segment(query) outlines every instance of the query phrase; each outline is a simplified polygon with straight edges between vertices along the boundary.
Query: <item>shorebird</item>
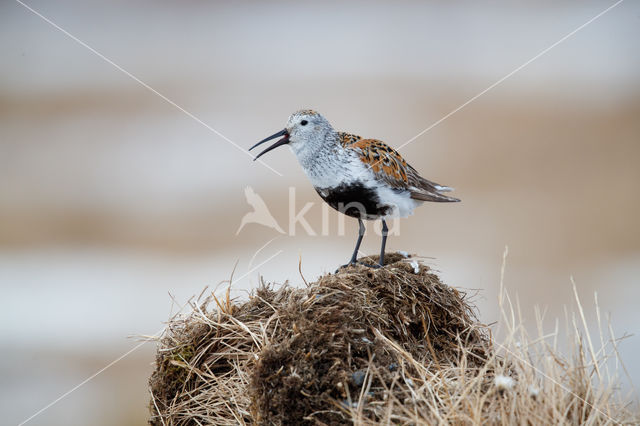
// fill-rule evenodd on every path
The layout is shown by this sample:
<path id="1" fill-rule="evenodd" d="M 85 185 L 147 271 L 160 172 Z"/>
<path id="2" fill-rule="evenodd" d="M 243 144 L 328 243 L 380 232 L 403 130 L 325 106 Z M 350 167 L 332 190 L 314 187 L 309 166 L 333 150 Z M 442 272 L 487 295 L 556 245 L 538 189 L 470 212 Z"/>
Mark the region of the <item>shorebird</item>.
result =
<path id="1" fill-rule="evenodd" d="M 382 220 L 382 241 L 378 265 L 366 265 L 374 267 L 383 267 L 388 228 L 385 219 L 393 217 L 406 217 L 412 214 L 414 209 L 425 201 L 438 202 L 457 202 L 461 200 L 441 194 L 453 190 L 421 177 L 418 172 L 405 161 L 398 152 L 380 140 L 363 138 L 353 134 L 334 130 L 329 121 L 316 111 L 306 109 L 295 112 L 290 116 L 284 129 L 262 140 L 250 148 L 251 150 L 268 141 L 280 137 L 276 142 L 258 154 L 254 161 L 266 153 L 280 146 L 289 145 L 318 194 L 332 207 L 342 213 L 358 219 L 359 231 L 355 249 L 347 266 L 357 262 L 357 256 L 365 231 L 363 220 Z"/>

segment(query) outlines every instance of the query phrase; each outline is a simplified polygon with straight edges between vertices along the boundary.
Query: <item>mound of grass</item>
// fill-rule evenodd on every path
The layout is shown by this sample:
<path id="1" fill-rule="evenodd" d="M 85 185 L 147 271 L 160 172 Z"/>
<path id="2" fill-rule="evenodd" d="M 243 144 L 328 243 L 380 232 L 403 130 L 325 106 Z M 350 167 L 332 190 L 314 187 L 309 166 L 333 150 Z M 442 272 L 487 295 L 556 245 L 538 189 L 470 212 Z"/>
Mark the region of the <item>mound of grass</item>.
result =
<path id="1" fill-rule="evenodd" d="M 635 421 L 599 367 L 606 354 L 600 351 L 600 360 L 595 359 L 595 351 L 576 340 L 574 357 L 566 360 L 539 338 L 531 342 L 521 328 L 512 323 L 505 343 L 492 342 L 488 328 L 478 323 L 466 294 L 443 284 L 428 267 L 390 252 L 385 267 L 377 270 L 356 265 L 325 276 L 301 289 L 285 285 L 277 289 L 263 283 L 244 303 L 211 296 L 193 307 L 191 314 L 173 318 L 159 341 L 155 370 L 150 380 L 152 425 L 295 424 L 414 424 L 459 423 L 604 424 Z M 376 258 L 364 258 L 363 262 L 374 263 Z"/>

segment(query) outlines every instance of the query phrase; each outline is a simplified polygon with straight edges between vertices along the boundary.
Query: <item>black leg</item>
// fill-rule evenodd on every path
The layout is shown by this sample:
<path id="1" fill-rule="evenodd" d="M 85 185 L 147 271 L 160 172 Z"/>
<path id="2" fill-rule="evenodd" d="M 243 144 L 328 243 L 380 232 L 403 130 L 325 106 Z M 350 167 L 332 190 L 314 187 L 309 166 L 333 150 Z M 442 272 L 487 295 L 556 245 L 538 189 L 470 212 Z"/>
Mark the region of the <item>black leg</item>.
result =
<path id="1" fill-rule="evenodd" d="M 388 231 L 388 228 L 386 223 L 384 219 L 382 219 L 382 242 L 380 255 L 379 260 L 379 264 L 381 268 L 384 264 L 384 259 L 385 249 Z"/>
<path id="2" fill-rule="evenodd" d="M 350 262 L 349 260 L 349 265 L 352 264 L 356 263 L 357 259 L 358 252 L 364 235 L 366 230 L 364 225 L 361 219 L 358 219 L 359 223 L 359 232 L 355 248 L 352 256 Z"/>
<path id="3" fill-rule="evenodd" d="M 364 235 L 366 230 L 364 224 L 361 219 L 357 219 L 359 220 L 359 231 L 357 240 L 355 248 L 352 256 L 350 260 L 347 264 L 343 265 L 337 270 L 336 271 L 337 274 L 341 268 L 344 268 L 354 264 L 357 263 L 357 258 L 359 249 Z"/>

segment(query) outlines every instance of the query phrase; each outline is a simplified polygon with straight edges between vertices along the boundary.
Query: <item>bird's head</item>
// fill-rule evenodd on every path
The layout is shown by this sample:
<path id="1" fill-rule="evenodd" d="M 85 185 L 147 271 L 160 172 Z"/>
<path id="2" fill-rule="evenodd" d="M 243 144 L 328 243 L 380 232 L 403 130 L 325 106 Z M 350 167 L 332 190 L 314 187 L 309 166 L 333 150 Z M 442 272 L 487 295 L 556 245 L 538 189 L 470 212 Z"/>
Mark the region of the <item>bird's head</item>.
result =
<path id="1" fill-rule="evenodd" d="M 255 159 L 272 150 L 280 146 L 288 144 L 294 152 L 299 156 L 304 153 L 310 154 L 316 151 L 327 140 L 327 136 L 334 131 L 329 122 L 320 114 L 315 111 L 306 109 L 295 112 L 290 116 L 284 129 L 264 139 L 249 149 L 250 150 L 266 142 L 281 136 L 280 139 L 257 155 Z"/>

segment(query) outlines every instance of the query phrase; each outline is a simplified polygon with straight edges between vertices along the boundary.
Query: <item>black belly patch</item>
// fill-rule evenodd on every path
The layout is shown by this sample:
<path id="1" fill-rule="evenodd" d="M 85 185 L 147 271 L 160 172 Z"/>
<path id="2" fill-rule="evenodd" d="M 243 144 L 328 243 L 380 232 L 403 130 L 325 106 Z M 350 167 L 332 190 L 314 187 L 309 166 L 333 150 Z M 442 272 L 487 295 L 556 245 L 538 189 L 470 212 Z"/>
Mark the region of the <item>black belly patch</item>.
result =
<path id="1" fill-rule="evenodd" d="M 390 213 L 392 209 L 390 205 L 381 204 L 375 190 L 365 187 L 360 181 L 348 184 L 342 184 L 339 186 L 331 188 L 315 188 L 318 193 L 330 206 L 344 214 L 353 217 L 363 219 L 373 219 Z"/>

